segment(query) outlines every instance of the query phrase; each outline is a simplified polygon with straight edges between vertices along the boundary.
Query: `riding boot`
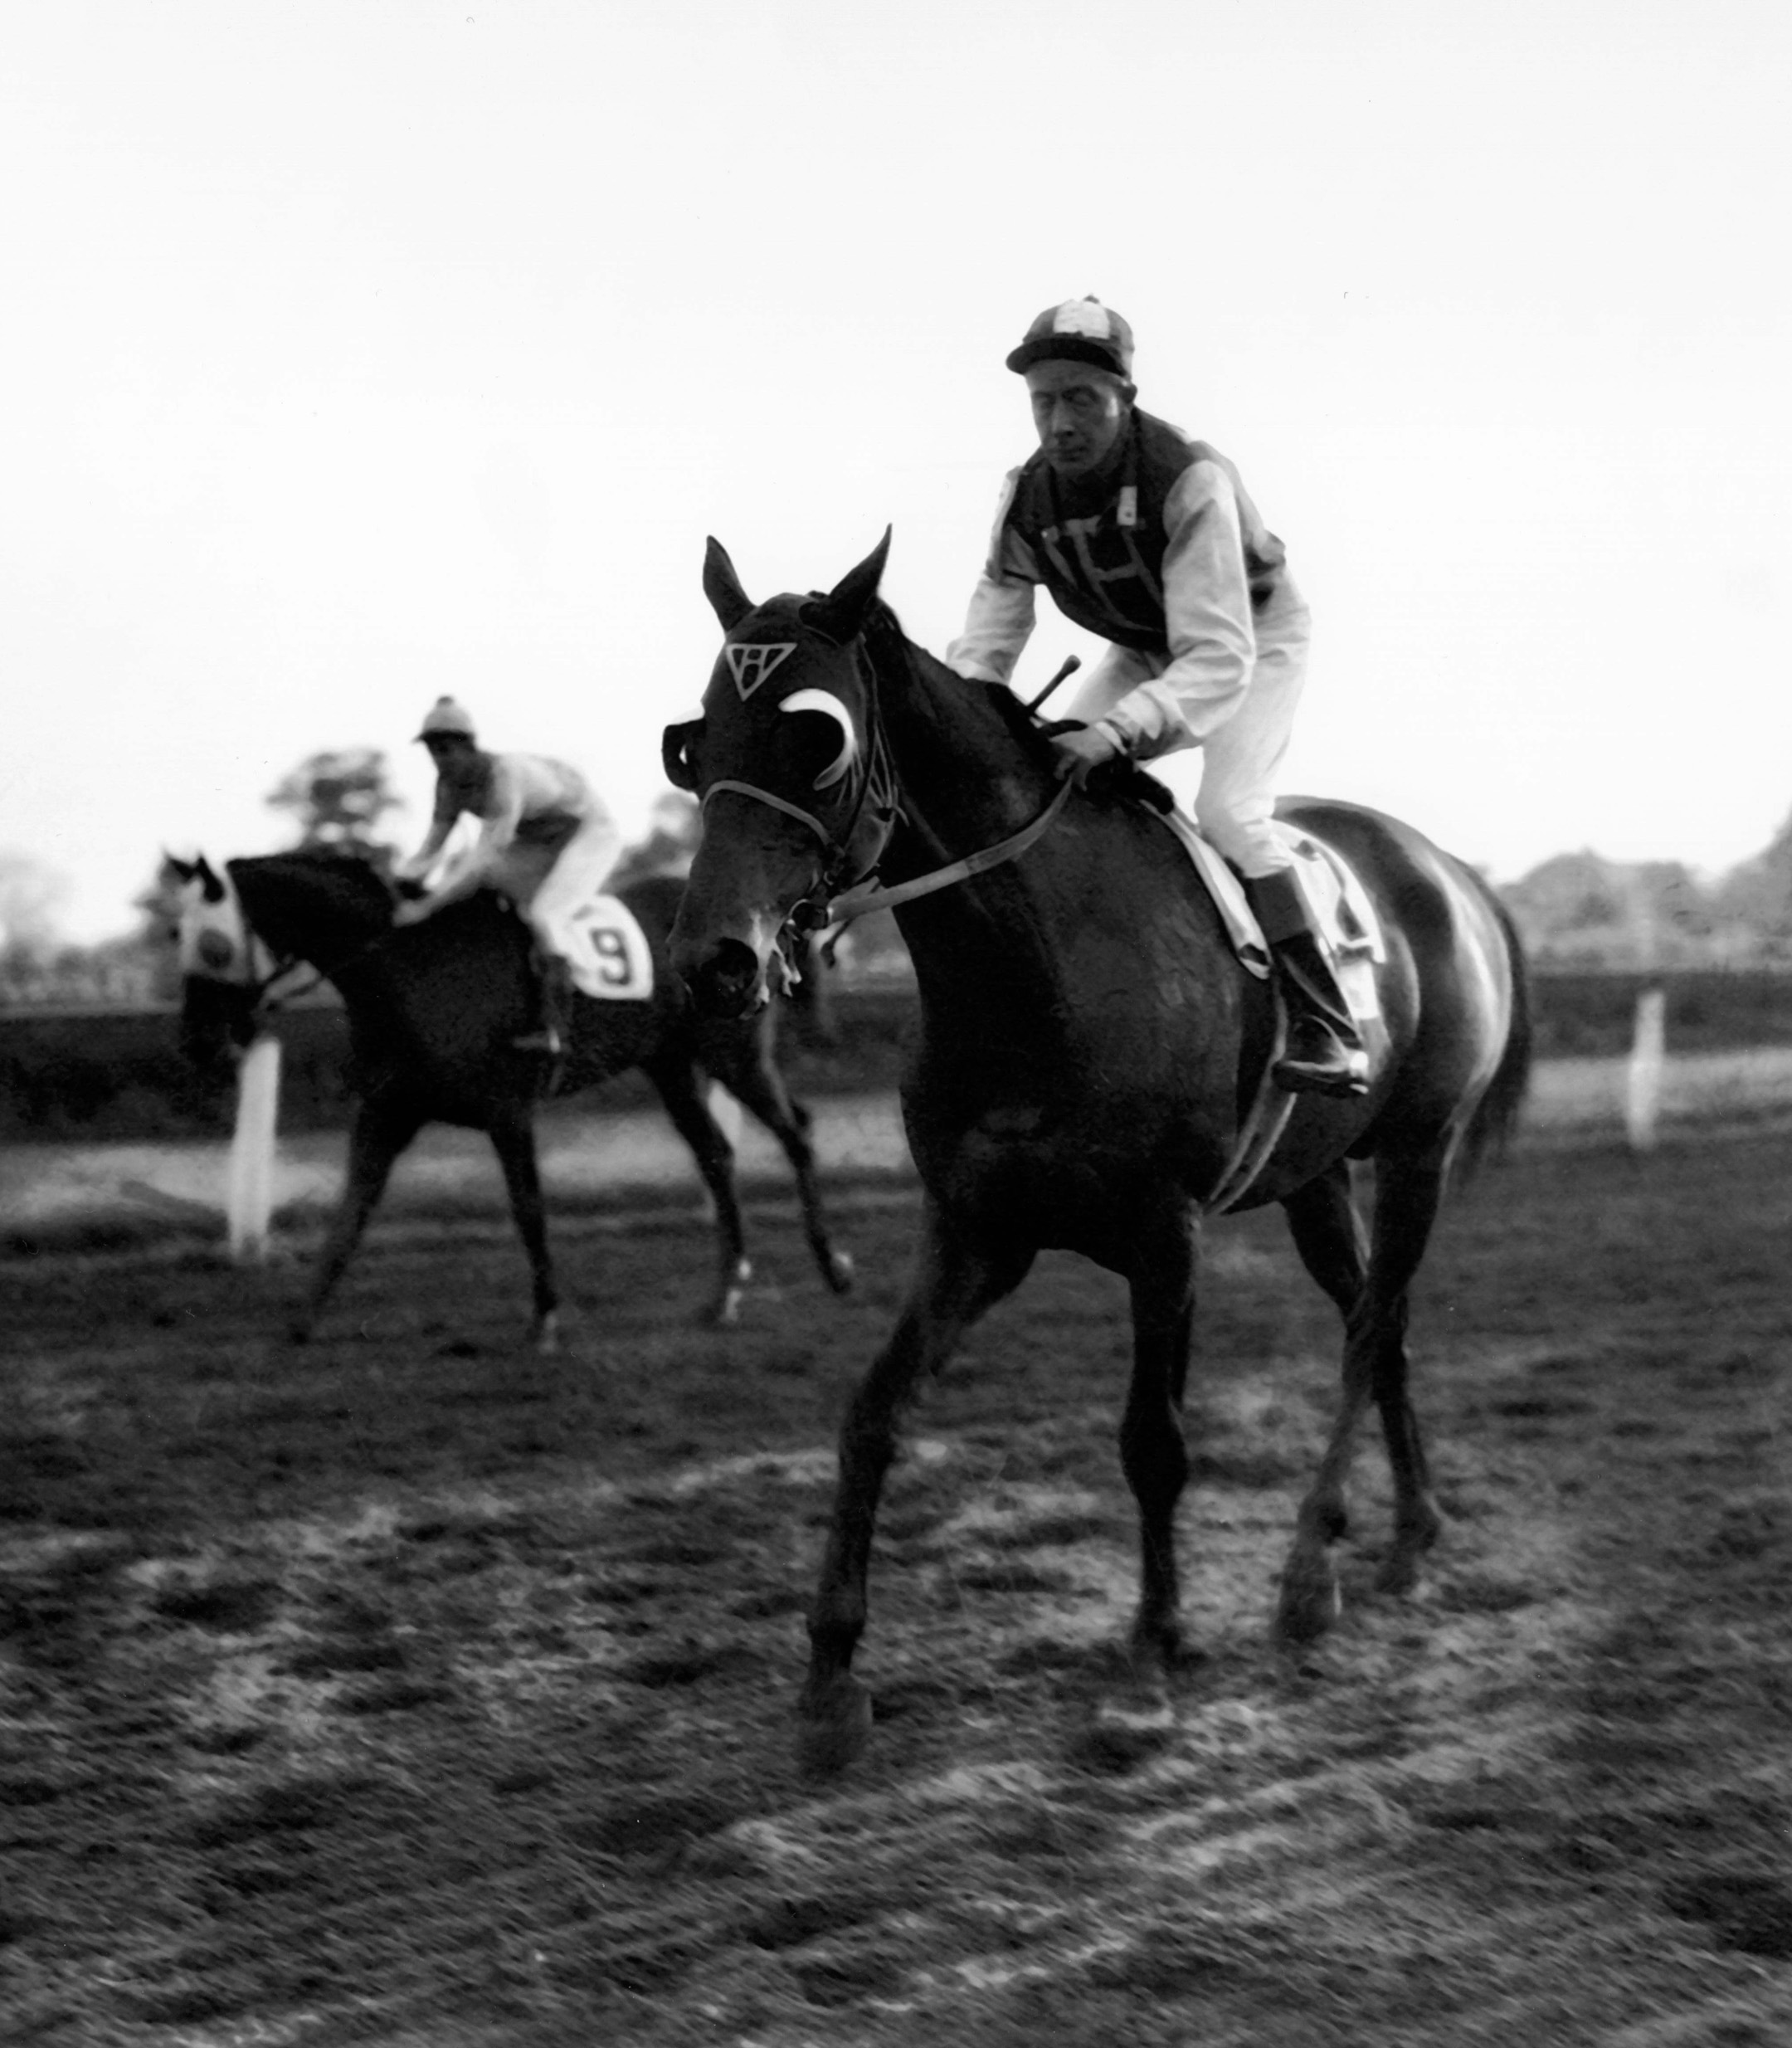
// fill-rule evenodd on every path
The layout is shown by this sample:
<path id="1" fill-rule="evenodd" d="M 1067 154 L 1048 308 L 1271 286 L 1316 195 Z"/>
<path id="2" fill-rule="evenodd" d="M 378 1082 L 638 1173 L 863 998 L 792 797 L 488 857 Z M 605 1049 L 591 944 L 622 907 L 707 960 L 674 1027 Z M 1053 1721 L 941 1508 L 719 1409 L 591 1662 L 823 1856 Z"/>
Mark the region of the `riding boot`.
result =
<path id="1" fill-rule="evenodd" d="M 537 1027 L 512 1041 L 517 1050 L 539 1054 L 556 1061 L 563 1055 L 572 992 L 571 964 L 558 953 L 541 952 L 536 955 L 537 981 L 539 1019 Z"/>
<path id="2" fill-rule="evenodd" d="M 1292 870 L 1282 870 L 1266 876 L 1245 879 L 1245 890 L 1269 947 L 1288 1014 L 1286 1051 L 1273 1069 L 1273 1080 L 1287 1090 L 1339 1096 L 1359 1096 L 1368 1090 L 1368 1061 L 1366 1050 L 1323 945 L 1314 929 L 1304 894 Z"/>

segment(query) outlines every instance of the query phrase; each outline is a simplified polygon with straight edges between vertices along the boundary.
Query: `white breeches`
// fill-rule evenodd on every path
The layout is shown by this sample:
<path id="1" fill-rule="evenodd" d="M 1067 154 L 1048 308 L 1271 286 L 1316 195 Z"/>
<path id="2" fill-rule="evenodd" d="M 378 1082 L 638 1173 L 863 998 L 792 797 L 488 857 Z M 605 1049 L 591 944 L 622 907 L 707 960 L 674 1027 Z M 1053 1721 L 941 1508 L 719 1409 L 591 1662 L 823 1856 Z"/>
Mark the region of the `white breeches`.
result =
<path id="1" fill-rule="evenodd" d="M 529 924 L 544 952 L 565 957 L 569 948 L 564 920 L 601 890 L 621 851 L 621 833 L 606 814 L 587 817 L 558 851 L 535 842 L 514 843 L 493 862 L 485 876 L 486 885 L 509 897 Z"/>
<path id="2" fill-rule="evenodd" d="M 1310 614 L 1293 587 L 1284 583 L 1254 620 L 1257 653 L 1249 684 L 1235 711 L 1200 746 L 1201 766 L 1191 805 L 1197 823 L 1218 851 L 1249 878 L 1259 877 L 1289 866 L 1292 858 L 1270 825 L 1278 778 L 1306 677 Z M 1063 714 L 1093 724 L 1139 684 L 1160 677 L 1170 664 L 1166 659 L 1111 645 Z M 1172 773 L 1162 778 L 1186 799 L 1186 781 Z M 1154 771 L 1171 764 L 1174 751 L 1150 760 Z"/>

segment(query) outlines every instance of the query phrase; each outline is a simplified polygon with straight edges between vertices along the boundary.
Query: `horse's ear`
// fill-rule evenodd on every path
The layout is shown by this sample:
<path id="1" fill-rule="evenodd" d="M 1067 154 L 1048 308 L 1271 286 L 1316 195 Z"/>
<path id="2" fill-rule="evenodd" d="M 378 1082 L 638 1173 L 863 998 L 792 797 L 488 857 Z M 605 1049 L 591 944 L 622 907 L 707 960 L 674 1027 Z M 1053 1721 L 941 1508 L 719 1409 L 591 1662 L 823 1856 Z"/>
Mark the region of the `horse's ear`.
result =
<path id="1" fill-rule="evenodd" d="M 675 787 L 688 792 L 695 793 L 698 774 L 690 752 L 697 737 L 703 729 L 704 720 L 700 718 L 679 723 L 670 724 L 665 728 L 662 739 L 662 764 L 668 781 Z"/>
<path id="2" fill-rule="evenodd" d="M 708 538 L 703 577 L 703 588 L 725 631 L 729 631 L 755 607 L 743 589 L 728 553 L 713 537 Z"/>
<path id="3" fill-rule="evenodd" d="M 224 900 L 227 893 L 225 883 L 212 868 L 203 853 L 198 853 L 190 861 L 165 851 L 163 856 L 165 866 L 185 885 L 197 881 L 200 884 L 204 900 L 210 905 L 215 905 Z"/>
<path id="4" fill-rule="evenodd" d="M 891 542 L 892 529 L 888 527 L 879 544 L 825 597 L 813 601 L 803 609 L 806 622 L 841 646 L 856 638 L 863 630 L 871 605 L 875 599 Z"/>

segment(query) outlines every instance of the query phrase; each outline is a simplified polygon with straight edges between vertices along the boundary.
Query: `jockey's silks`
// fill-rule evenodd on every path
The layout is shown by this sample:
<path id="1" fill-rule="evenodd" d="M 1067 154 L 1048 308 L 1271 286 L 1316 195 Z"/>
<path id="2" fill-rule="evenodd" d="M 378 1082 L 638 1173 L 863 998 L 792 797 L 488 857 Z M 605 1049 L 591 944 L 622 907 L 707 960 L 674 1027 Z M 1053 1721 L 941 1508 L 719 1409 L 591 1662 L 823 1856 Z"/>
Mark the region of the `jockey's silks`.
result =
<path id="1" fill-rule="evenodd" d="M 1266 527 L 1231 462 L 1215 448 L 1136 408 L 1106 489 L 1093 508 L 1079 500 L 1053 472 L 1041 449 L 1020 468 L 996 537 L 991 573 L 999 561 L 1002 533 L 1010 528 L 1030 551 L 1047 589 L 1060 611 L 1079 625 L 1108 641 L 1148 654 L 1167 654 L 1162 569 L 1166 543 L 1165 505 L 1176 478 L 1197 461 L 1212 461 L 1226 474 L 1236 497 L 1252 609 L 1261 610 L 1282 578 L 1286 550 Z"/>

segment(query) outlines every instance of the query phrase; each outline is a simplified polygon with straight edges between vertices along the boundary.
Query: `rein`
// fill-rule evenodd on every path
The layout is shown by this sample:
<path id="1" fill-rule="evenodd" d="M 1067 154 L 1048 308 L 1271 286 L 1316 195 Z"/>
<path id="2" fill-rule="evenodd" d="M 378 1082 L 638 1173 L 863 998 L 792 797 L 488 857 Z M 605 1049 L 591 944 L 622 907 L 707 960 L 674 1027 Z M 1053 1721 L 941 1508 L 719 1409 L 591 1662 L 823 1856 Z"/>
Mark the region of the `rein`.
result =
<path id="1" fill-rule="evenodd" d="M 1045 809 L 1023 828 L 1008 838 L 906 882 L 887 886 L 872 878 L 860 883 L 827 905 L 826 923 L 840 928 L 870 911 L 894 907 L 989 870 L 1024 854 L 1045 833 L 1069 797 L 1074 785 L 1068 778 L 1063 782 Z"/>

